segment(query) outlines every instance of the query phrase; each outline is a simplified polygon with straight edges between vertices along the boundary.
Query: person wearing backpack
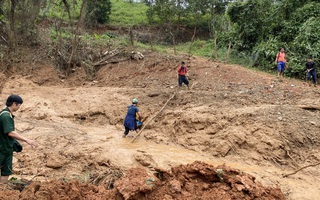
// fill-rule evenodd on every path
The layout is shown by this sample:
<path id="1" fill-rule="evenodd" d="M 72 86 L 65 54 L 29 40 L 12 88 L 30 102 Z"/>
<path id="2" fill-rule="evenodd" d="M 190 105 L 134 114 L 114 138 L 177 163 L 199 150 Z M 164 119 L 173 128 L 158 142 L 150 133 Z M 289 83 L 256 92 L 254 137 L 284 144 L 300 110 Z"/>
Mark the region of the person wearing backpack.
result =
<path id="1" fill-rule="evenodd" d="M 129 131 L 135 130 L 136 132 L 142 125 L 142 121 L 141 123 L 142 116 L 137 107 L 138 101 L 135 97 L 132 101 L 132 103 L 129 107 L 128 105 L 128 109 L 124 122 L 125 131 L 124 132 L 123 137 L 125 137 L 128 135 Z"/>
<path id="2" fill-rule="evenodd" d="M 307 81 L 309 82 L 309 86 L 311 86 L 311 78 L 312 76 L 312 80 L 313 82 L 315 88 L 317 84 L 317 76 L 316 69 L 316 65 L 312 58 L 312 56 L 310 56 L 307 60 L 306 64 L 307 76 Z"/>
<path id="3" fill-rule="evenodd" d="M 185 62 L 182 61 L 181 64 L 181 66 L 179 66 L 177 72 L 178 72 L 177 76 L 178 80 L 178 85 L 181 87 L 183 83 L 187 85 L 188 89 L 190 89 L 189 86 L 189 82 L 187 77 L 189 77 L 188 72 L 188 70 L 186 66 L 185 67 Z"/>
<path id="4" fill-rule="evenodd" d="M 18 110 L 23 102 L 22 98 L 17 95 L 11 95 L 7 98 L 6 105 L 7 107 L 0 112 L 0 158 L 1 174 L 0 183 L 7 183 L 9 177 L 12 173 L 12 165 L 13 155 L 14 147 L 13 149 L 15 139 L 25 142 L 33 147 L 37 147 L 37 143 L 32 140 L 22 136 L 15 131 L 14 119 L 14 115 L 12 113 Z"/>
<path id="5" fill-rule="evenodd" d="M 282 49 L 281 47 L 280 52 L 278 52 L 276 56 L 275 63 L 277 65 L 278 79 L 280 81 L 282 81 L 284 71 L 286 67 L 286 55 L 283 47 Z"/>

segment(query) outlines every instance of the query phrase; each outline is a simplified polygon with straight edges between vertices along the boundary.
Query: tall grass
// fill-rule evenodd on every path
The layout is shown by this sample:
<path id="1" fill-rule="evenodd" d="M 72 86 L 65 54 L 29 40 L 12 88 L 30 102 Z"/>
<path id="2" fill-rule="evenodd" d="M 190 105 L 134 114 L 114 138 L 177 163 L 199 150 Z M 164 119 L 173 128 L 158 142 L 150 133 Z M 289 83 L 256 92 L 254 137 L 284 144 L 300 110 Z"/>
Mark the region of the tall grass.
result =
<path id="1" fill-rule="evenodd" d="M 195 40 L 193 44 L 192 45 L 191 51 L 191 55 L 214 59 L 214 44 L 212 40 Z M 238 52 L 231 49 L 228 62 L 232 64 L 239 64 L 245 66 L 251 66 L 252 64 L 252 59 L 246 55 L 238 53 Z M 218 61 L 226 61 L 227 55 L 227 51 L 228 51 L 227 47 L 218 47 L 217 53 Z M 185 54 L 189 54 L 190 52 L 190 48 L 191 42 L 187 42 L 187 43 L 180 44 L 176 46 L 177 51 Z"/>
<path id="2" fill-rule="evenodd" d="M 123 0 L 111 0 L 111 6 L 112 4 L 111 10 L 110 21 L 109 23 L 113 25 L 124 26 L 142 25 L 148 23 L 148 18 L 147 20 L 146 12 L 148 8 L 144 3 L 132 2 L 127 2 Z"/>

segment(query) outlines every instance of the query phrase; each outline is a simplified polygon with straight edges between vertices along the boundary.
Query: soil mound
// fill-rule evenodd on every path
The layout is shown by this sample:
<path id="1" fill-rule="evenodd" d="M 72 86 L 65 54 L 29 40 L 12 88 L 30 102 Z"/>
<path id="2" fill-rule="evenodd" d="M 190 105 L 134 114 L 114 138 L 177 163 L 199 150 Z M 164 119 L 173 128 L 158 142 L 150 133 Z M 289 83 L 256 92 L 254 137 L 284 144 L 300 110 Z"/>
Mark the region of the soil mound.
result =
<path id="1" fill-rule="evenodd" d="M 114 188 L 109 190 L 102 185 L 96 185 L 84 183 L 74 180 L 70 182 L 58 180 L 53 180 L 41 183 L 37 181 L 30 184 L 20 193 L 16 191 L 0 191 L 0 196 L 5 197 L 1 199 L 50 199 L 54 200 L 59 199 L 111 199 L 142 200 L 146 199 L 163 200 L 170 200 L 174 199 L 178 200 L 211 199 L 218 199 L 222 200 L 235 199 L 248 200 L 252 199 L 271 200 L 284 200 L 285 198 L 280 189 L 265 187 L 256 181 L 254 177 L 224 165 L 214 167 L 205 163 L 197 161 L 191 164 L 176 166 L 169 171 L 160 169 L 156 169 L 155 174 L 149 174 L 145 169 L 139 168 L 133 168 L 128 171 L 126 175 L 114 182 Z"/>

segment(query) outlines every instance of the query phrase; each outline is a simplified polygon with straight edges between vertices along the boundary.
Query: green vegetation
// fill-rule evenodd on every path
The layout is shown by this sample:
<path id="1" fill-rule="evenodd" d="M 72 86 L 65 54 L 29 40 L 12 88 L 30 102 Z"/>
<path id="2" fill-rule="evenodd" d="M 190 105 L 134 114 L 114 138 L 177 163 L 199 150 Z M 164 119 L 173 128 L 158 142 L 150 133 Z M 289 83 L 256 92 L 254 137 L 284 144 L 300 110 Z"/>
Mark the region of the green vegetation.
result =
<path id="1" fill-rule="evenodd" d="M 145 4 L 141 3 L 129 2 L 121 0 L 111 0 L 112 7 L 111 10 L 110 20 L 110 24 L 114 25 L 123 26 L 130 26 L 147 24 L 148 22 L 146 12 L 148 8 Z"/>
<path id="2" fill-rule="evenodd" d="M 298 1 L 286 0 L 280 1 L 258 0 L 249 0 L 244 2 L 238 1 L 231 4 L 227 12 L 235 29 L 233 39 L 237 50 L 255 58 L 254 64 L 261 66 L 261 69 L 268 71 L 274 67 L 275 54 L 279 51 L 280 47 L 284 47 L 288 56 L 289 69 L 286 71 L 287 75 L 292 77 L 301 78 L 305 76 L 304 64 L 308 56 L 313 56 L 317 62 L 320 55 L 319 51 L 320 45 L 319 41 L 320 34 L 317 30 L 320 25 L 319 21 L 320 17 L 320 13 L 318 8 L 320 4 L 316 1 L 309 0 L 305 1 Z"/>
<path id="3" fill-rule="evenodd" d="M 111 4 L 110 0 L 100 0 L 90 1 L 91 0 L 87 1 L 85 22 L 86 22 L 87 26 L 88 24 L 92 24 L 94 25 L 107 23 L 109 20 L 109 18 L 111 10 Z"/>
<path id="4" fill-rule="evenodd" d="M 194 55 L 208 58 L 213 59 L 214 57 L 214 44 L 212 40 L 206 40 L 208 41 L 202 40 L 197 40 L 193 43 L 192 50 L 192 55 Z M 253 60 L 245 54 L 243 53 L 239 53 L 237 50 L 231 49 L 230 53 L 229 60 L 228 62 L 234 64 L 239 64 L 245 66 L 252 66 L 253 64 Z M 217 51 L 218 60 L 221 61 L 226 61 L 227 55 L 227 50 L 229 50 L 225 47 L 220 47 Z M 176 48 L 178 52 L 182 52 L 183 53 L 188 54 L 191 42 L 187 42 L 179 45 Z"/>
<path id="5" fill-rule="evenodd" d="M 74 4 L 70 4 L 66 1 L 56 1 L 58 2 L 47 1 L 47 5 L 45 5 L 46 9 L 43 11 L 43 15 L 46 15 L 46 17 L 54 19 L 60 19 L 66 21 L 77 18 L 79 15 L 80 10 L 81 6 L 81 2 L 80 1 L 76 1 Z"/>
<path id="6" fill-rule="evenodd" d="M 0 1 L 0 29 L 3 33 L 0 39 L 0 45 L 8 47 L 9 52 L 15 49 L 17 45 L 38 45 L 45 40 L 49 51 L 53 53 L 52 43 L 58 47 L 54 49 L 57 53 L 52 56 L 61 62 L 61 57 L 57 57 L 58 53 L 63 52 L 66 57 L 63 62 L 67 61 L 70 69 L 70 62 L 82 62 L 72 59 L 82 58 L 78 52 L 86 53 L 80 49 L 88 46 L 133 45 L 151 49 L 149 42 L 153 42 L 152 49 L 158 51 L 178 52 L 212 58 L 216 58 L 222 61 L 226 61 L 227 47 L 232 45 L 228 62 L 256 67 L 265 71 L 275 71 L 274 59 L 280 47 L 284 47 L 287 53 L 289 68 L 286 72 L 287 76 L 301 78 L 305 76 L 304 64 L 308 56 L 313 56 L 317 62 L 320 57 L 320 34 L 318 30 L 320 26 L 320 2 L 315 0 L 300 1 L 296 0 L 209 0 L 185 0 L 181 1 L 163 0 L 145 0 L 138 3 L 131 0 L 60 0 L 56 1 L 50 0 L 38 2 L 30 0 L 24 1 Z M 104 25 L 110 25 L 130 28 L 132 35 L 128 35 L 129 29 L 125 29 L 123 37 L 99 30 Z M 38 22 L 48 21 L 49 26 L 46 35 L 40 35 Z"/>

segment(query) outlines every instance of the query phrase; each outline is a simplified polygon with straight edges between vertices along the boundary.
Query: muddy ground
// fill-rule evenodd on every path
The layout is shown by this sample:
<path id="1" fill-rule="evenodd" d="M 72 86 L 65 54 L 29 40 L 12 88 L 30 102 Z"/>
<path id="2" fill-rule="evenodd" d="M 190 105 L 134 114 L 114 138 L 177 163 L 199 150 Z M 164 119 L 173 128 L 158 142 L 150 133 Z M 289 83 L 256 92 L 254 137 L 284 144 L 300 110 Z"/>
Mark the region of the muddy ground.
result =
<path id="1" fill-rule="evenodd" d="M 250 199 L 276 199 L 313 200 L 318 198 L 320 193 L 320 165 L 309 167 L 287 177 L 283 176 L 308 165 L 319 163 L 320 157 L 320 89 L 308 86 L 302 81 L 291 79 L 278 82 L 275 76 L 238 66 L 210 61 L 202 58 L 166 55 L 144 52 L 146 58 L 138 61 L 133 60 L 102 66 L 93 81 L 86 81 L 85 70 L 79 66 L 67 80 L 48 63 L 34 63 L 31 67 L 27 64 L 9 74 L 1 74 L 2 90 L 0 98 L 3 106 L 7 96 L 13 93 L 21 95 L 25 101 L 16 115 L 16 127 L 18 132 L 25 136 L 36 140 L 40 145 L 36 150 L 24 143 L 24 152 L 14 154 L 14 174 L 11 178 L 11 185 L 3 187 L 0 192 L 1 199 Z M 132 142 L 137 133 L 131 131 L 128 138 L 122 138 L 123 130 L 123 122 L 127 107 L 133 97 L 139 100 L 139 108 L 145 119 L 146 127 L 139 137 Z M 190 70 L 191 91 L 184 88 L 178 89 L 175 70 L 183 59 Z M 160 110 L 172 96 L 166 107 L 158 114 Z M 18 191 L 17 184 L 21 186 Z"/>

